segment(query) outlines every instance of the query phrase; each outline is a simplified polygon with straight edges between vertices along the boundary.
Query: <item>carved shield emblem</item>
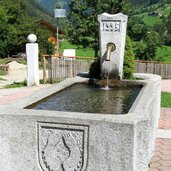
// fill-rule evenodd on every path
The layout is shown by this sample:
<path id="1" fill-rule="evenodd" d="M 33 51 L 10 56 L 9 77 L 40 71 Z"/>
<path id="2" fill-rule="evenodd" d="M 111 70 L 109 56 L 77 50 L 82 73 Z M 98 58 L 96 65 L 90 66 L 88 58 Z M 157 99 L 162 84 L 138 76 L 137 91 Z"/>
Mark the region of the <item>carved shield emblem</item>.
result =
<path id="1" fill-rule="evenodd" d="M 88 150 L 88 126 L 80 125 L 61 124 L 45 123 L 38 123 L 38 156 L 40 165 L 43 171 L 85 171 L 87 166 Z"/>

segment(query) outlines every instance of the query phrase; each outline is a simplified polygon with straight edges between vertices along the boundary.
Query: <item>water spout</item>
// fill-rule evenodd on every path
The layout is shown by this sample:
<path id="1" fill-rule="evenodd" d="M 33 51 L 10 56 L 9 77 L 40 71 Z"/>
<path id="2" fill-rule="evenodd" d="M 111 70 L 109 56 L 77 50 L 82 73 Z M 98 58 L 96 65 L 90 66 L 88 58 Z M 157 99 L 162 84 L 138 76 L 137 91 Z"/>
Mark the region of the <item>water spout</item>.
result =
<path id="1" fill-rule="evenodd" d="M 108 43 L 107 45 L 107 49 L 105 61 L 110 61 L 111 57 L 111 51 L 112 53 L 115 49 L 116 51 L 116 47 L 115 44 L 111 43 Z"/>

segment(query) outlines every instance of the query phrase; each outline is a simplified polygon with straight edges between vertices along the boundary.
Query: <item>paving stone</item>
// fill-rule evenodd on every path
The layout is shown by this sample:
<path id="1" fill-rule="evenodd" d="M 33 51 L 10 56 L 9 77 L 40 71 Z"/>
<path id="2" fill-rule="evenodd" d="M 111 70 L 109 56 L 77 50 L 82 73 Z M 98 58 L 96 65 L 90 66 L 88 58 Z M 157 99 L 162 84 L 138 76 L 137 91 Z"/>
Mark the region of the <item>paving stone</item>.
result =
<path id="1" fill-rule="evenodd" d="M 148 171 L 161 171 L 159 169 L 155 168 L 149 168 Z"/>
<path id="2" fill-rule="evenodd" d="M 160 169 L 160 171 L 171 171 L 171 167 L 167 167 L 161 166 Z"/>
<path id="3" fill-rule="evenodd" d="M 170 154 L 171 156 L 171 150 L 166 150 L 162 149 L 159 151 L 163 154 L 168 154 L 169 155 Z"/>
<path id="4" fill-rule="evenodd" d="M 157 161 L 161 160 L 161 158 L 157 156 L 158 157 L 153 156 L 155 157 L 152 157 L 151 161 L 152 163 L 155 162 L 159 162 Z"/>
<path id="5" fill-rule="evenodd" d="M 161 166 L 170 167 L 171 169 L 171 161 L 169 160 L 170 161 L 160 160 L 157 162 L 160 163 Z"/>
<path id="6" fill-rule="evenodd" d="M 159 156 L 161 159 L 166 160 L 170 160 L 171 162 L 171 155 L 169 154 L 170 155 L 165 155 L 163 154 Z"/>
<path id="7" fill-rule="evenodd" d="M 159 162 L 154 162 L 150 164 L 150 168 L 155 168 L 155 169 L 160 167 L 161 166 Z"/>

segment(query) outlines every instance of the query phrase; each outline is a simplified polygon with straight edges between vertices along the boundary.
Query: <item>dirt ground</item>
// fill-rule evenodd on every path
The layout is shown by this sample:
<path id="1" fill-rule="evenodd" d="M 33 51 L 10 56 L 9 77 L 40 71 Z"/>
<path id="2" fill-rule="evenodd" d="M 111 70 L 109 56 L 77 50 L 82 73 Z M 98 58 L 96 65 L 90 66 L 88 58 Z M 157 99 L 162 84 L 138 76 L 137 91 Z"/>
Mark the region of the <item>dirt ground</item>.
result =
<path id="1" fill-rule="evenodd" d="M 0 77 L 5 80 L 0 80 L 0 88 L 3 88 L 3 86 L 11 84 L 14 82 L 20 82 L 26 80 L 27 76 L 27 66 L 23 64 L 21 64 L 15 61 L 13 61 L 8 64 L 9 66 L 8 74 Z M 40 80 L 42 77 L 42 72 L 40 69 Z"/>

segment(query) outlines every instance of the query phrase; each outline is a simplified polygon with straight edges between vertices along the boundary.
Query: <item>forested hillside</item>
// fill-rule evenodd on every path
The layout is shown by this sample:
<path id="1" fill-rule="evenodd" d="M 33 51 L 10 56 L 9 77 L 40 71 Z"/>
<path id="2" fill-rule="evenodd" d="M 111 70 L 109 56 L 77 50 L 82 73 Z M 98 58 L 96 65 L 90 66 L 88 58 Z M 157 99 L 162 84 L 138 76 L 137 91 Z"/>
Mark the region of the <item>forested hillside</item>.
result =
<path id="1" fill-rule="evenodd" d="M 50 7 L 51 7 L 49 3 L 44 6 L 43 8 L 42 4 L 41 6 L 37 0 L 26 0 L 27 7 L 27 11 L 29 15 L 35 17 L 39 19 L 43 19 L 42 18 L 50 22 L 51 23 L 55 23 L 55 20 L 53 14 L 49 11 Z M 49 2 L 53 2 L 51 1 L 46 1 Z"/>
<path id="2" fill-rule="evenodd" d="M 31 0 L 29 1 L 33 1 L 39 5 L 39 8 L 42 8 L 48 10 L 48 13 L 49 11 L 52 15 L 53 13 L 54 7 L 55 9 L 57 5 L 59 5 L 64 8 L 68 10 L 69 10 L 69 5 L 71 1 L 72 0 Z"/>

